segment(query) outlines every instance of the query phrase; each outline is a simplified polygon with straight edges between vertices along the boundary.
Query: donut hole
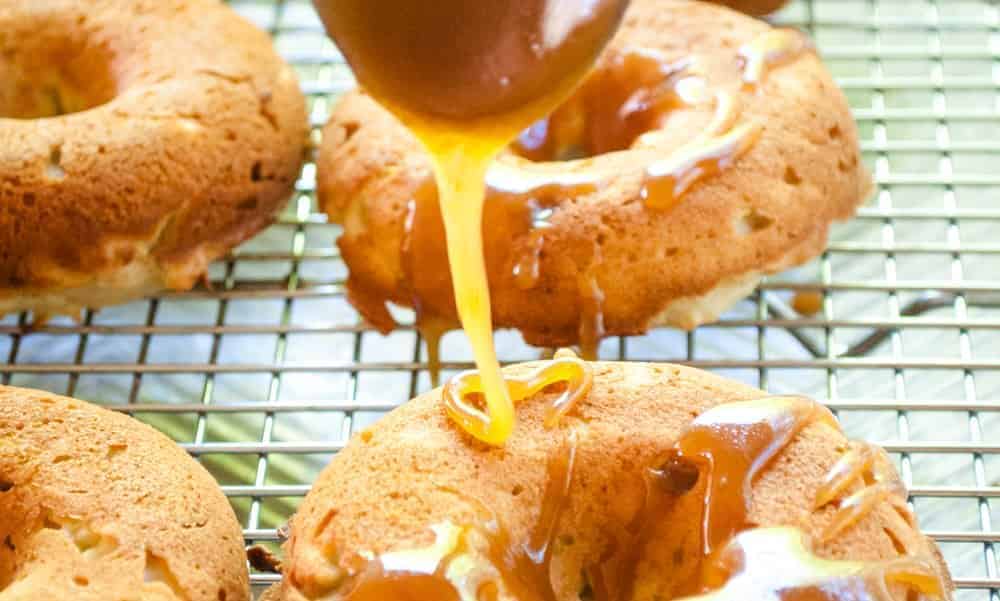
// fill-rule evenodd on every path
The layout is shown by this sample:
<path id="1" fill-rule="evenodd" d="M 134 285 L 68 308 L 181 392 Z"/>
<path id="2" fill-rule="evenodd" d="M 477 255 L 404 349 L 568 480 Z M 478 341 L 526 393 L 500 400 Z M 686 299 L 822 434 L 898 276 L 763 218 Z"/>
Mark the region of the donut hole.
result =
<path id="1" fill-rule="evenodd" d="M 632 148 L 645 134 L 662 127 L 670 113 L 685 107 L 680 89 L 693 87 L 692 78 L 683 78 L 681 68 L 666 63 L 661 57 L 633 50 L 613 56 L 598 67 L 568 100 L 549 116 L 535 123 L 524 131 L 510 148 L 512 153 L 532 161 L 558 162 L 588 158 Z"/>
<path id="2" fill-rule="evenodd" d="M 114 58 L 108 48 L 88 41 L 83 35 L 76 38 L 64 37 L 65 33 L 78 29 L 41 18 L 10 31 L 4 31 L 5 35 L 0 41 L 0 118 L 25 119 L 47 118 L 85 111 L 106 103 L 115 97 L 118 91 L 112 67 Z"/>

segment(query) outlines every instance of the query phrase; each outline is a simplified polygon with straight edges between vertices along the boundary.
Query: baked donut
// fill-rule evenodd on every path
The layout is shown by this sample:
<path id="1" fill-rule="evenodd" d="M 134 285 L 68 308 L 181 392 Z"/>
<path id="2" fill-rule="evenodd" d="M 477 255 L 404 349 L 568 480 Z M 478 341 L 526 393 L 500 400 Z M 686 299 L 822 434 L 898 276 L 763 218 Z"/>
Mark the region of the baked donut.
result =
<path id="1" fill-rule="evenodd" d="M 210 474 L 167 437 L 129 417 L 76 400 L 27 389 L 0 386 L 0 601 L 68 600 L 83 601 L 248 601 L 250 593 L 241 528 L 230 506 Z"/>
<path id="2" fill-rule="evenodd" d="M 539 346 L 594 345 L 602 335 L 636 335 L 659 323 L 691 328 L 714 319 L 753 289 L 763 276 L 805 262 L 823 250 L 830 222 L 850 218 L 872 184 L 860 160 L 857 132 L 846 101 L 805 37 L 712 4 L 674 0 L 634 0 L 618 34 L 583 87 L 550 118 L 535 125 L 490 169 L 483 232 L 495 327 L 518 328 L 528 342 Z M 426 154 L 400 121 L 357 90 L 340 99 L 325 127 L 318 157 L 318 197 L 323 210 L 344 228 L 337 244 L 349 269 L 348 297 L 369 322 L 385 332 L 395 326 L 386 302 L 417 308 L 419 325 L 457 322 L 434 181 Z M 558 161 L 582 152 L 590 158 Z"/>
<path id="3" fill-rule="evenodd" d="M 770 14 L 776 12 L 787 4 L 788 0 L 710 0 L 725 5 L 748 14 L 760 16 Z"/>
<path id="4" fill-rule="evenodd" d="M 79 313 L 80 309 L 124 302 L 169 289 L 187 290 L 205 273 L 208 263 L 271 223 L 291 192 L 301 164 L 308 129 L 304 99 L 292 69 L 275 53 L 267 36 L 218 0 L 48 0 L 44 2 L 0 0 L 0 149 L 0 314 L 32 310 L 38 316 Z"/>
<path id="5" fill-rule="evenodd" d="M 467 435 L 443 411 L 441 389 L 419 396 L 353 438 L 322 473 L 291 522 L 291 536 L 285 547 L 284 580 L 270 598 L 276 601 L 410 599 L 460 600 L 648 601 L 704 594 L 705 601 L 759 599 L 898 600 L 951 598 L 952 583 L 936 545 L 917 530 L 898 476 L 884 450 L 846 439 L 828 409 L 802 397 L 766 397 L 762 391 L 699 370 L 667 364 L 592 363 L 593 385 L 556 427 L 545 427 L 550 404 L 563 393 L 554 387 L 521 401 L 518 427 L 504 449 L 484 446 Z M 504 372 L 509 381 L 528 377 L 547 363 L 513 365 Z M 830 596 L 794 596 L 801 588 L 825 590 Z"/>

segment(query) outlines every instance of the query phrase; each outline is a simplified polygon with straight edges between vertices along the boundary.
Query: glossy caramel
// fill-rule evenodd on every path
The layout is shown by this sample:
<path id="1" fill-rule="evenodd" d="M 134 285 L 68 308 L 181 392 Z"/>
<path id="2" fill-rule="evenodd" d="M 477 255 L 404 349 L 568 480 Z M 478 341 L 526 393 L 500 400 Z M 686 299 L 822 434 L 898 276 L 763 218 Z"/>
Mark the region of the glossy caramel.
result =
<path id="1" fill-rule="evenodd" d="M 367 559 L 357 555 L 346 569 L 352 573 L 344 601 L 454 601 L 473 599 L 477 601 L 495 601 L 501 588 L 520 601 L 558 601 L 550 579 L 552 547 L 560 521 L 567 507 L 576 462 L 578 439 L 575 430 L 569 430 L 563 443 L 549 459 L 547 466 L 547 482 L 536 523 L 525 540 L 514 539 L 497 515 L 489 515 L 480 523 L 461 528 L 447 523 L 431 527 L 436 536 L 435 543 L 425 549 L 388 553 Z M 489 563 L 489 571 L 477 566 L 473 559 Z"/>
<path id="2" fill-rule="evenodd" d="M 516 402 L 536 394 L 557 383 L 565 383 L 565 389 L 551 402 L 544 421 L 545 428 L 555 428 L 560 421 L 590 390 L 594 378 L 590 366 L 571 354 L 560 353 L 556 358 L 524 377 L 506 377 L 505 382 L 510 398 Z M 471 403 L 469 398 L 483 393 L 482 380 L 478 371 L 465 371 L 451 379 L 446 385 L 442 394 L 445 408 L 451 418 L 467 432 L 480 439 L 491 427 L 494 416 Z"/>
<path id="3" fill-rule="evenodd" d="M 649 472 L 646 503 L 626 530 L 630 537 L 613 545 L 599 561 L 586 570 L 591 599 L 595 601 L 632 601 L 639 568 L 650 545 L 657 545 L 656 528 L 676 510 L 675 504 L 688 495 L 701 495 L 700 557 L 685 559 L 698 563 L 693 581 L 679 583 L 680 598 L 697 601 L 898 601 L 892 591 L 909 591 L 908 599 L 945 600 L 945 586 L 932 558 L 907 555 L 884 561 L 845 561 L 820 558 L 813 552 L 813 541 L 792 527 L 754 528 L 747 522 L 752 481 L 803 429 L 816 422 L 838 429 L 837 421 L 824 406 L 802 397 L 774 397 L 721 405 L 702 413 L 681 433 L 664 460 Z M 553 544 L 571 500 L 579 443 L 578 432 L 572 428 L 548 460 L 546 484 L 535 523 L 524 538 L 516 538 L 485 505 L 483 521 L 462 527 L 446 524 L 435 526 L 436 542 L 426 549 L 391 553 L 366 559 L 357 555 L 344 567 L 351 575 L 349 601 L 496 601 L 502 594 L 519 601 L 559 601 L 551 578 Z M 855 444 L 837 462 L 816 495 L 817 510 L 882 483 L 899 488 L 882 450 L 869 444 Z"/>
<path id="4" fill-rule="evenodd" d="M 832 519 L 820 536 L 822 542 L 830 541 L 859 521 L 881 504 L 887 503 L 897 511 L 906 522 L 915 527 L 915 519 L 907 504 L 907 491 L 897 475 L 883 449 L 868 443 L 857 443 L 853 448 L 843 455 L 827 476 L 823 485 L 817 492 L 814 504 L 817 509 L 833 504 L 837 509 Z"/>
<path id="5" fill-rule="evenodd" d="M 542 267 L 548 243 L 548 230 L 565 202 L 595 192 L 616 174 L 602 173 L 586 160 L 568 163 L 566 170 L 533 163 L 628 150 L 635 152 L 637 168 L 643 170 L 642 196 L 650 209 L 669 210 L 700 182 L 724 171 L 753 147 L 763 128 L 743 115 L 742 95 L 755 93 L 771 70 L 793 60 L 810 48 L 805 37 L 790 30 L 767 32 L 738 50 L 733 59 L 746 82 L 715 90 L 699 71 L 696 58 L 671 62 L 656 52 L 641 48 L 618 49 L 606 55 L 573 96 L 551 114 L 520 133 L 509 154 L 488 168 L 481 229 L 489 286 L 503 285 L 497 279 L 508 278 L 519 290 L 532 291 L 545 281 Z M 420 187 L 407 207 L 400 258 L 409 292 L 408 302 L 415 308 L 418 328 L 424 333 L 426 322 L 453 323 L 457 313 L 452 275 L 446 270 L 427 268 L 449 261 L 437 185 L 429 180 Z M 568 309 L 580 316 L 577 336 L 583 357 L 593 360 L 605 331 L 603 292 L 598 276 L 602 267 L 600 249 L 595 243 L 587 259 L 577 266 L 578 305 Z M 658 131 L 678 109 L 715 113 L 713 118 L 699 134 L 663 158 Z M 381 330 L 391 329 L 393 323 L 387 311 L 370 317 Z M 350 294 L 356 298 L 367 293 L 349 280 Z M 435 336 L 427 336 L 430 357 L 436 357 Z M 364 305 L 377 308 L 389 299 L 377 299 Z"/>
<path id="6" fill-rule="evenodd" d="M 627 6 L 627 0 L 472 2 L 465 0 L 441 0 L 429 3 L 406 0 L 315 0 L 326 29 L 335 38 L 362 86 L 400 119 L 420 139 L 432 159 L 454 293 L 456 312 L 471 342 L 490 419 L 471 433 L 488 444 L 503 445 L 514 429 L 515 416 L 512 402 L 507 394 L 493 345 L 491 309 L 482 236 L 486 170 L 496 155 L 526 127 L 558 106 L 580 81 L 617 28 Z M 366 291 L 354 290 L 356 296 Z"/>
<path id="7" fill-rule="evenodd" d="M 809 542 L 801 532 L 793 528 L 762 528 L 746 531 L 734 537 L 709 558 L 703 569 L 704 585 L 712 591 L 685 599 L 689 601 L 876 601 L 897 601 L 890 591 L 891 586 L 900 585 L 926 599 L 943 599 L 945 593 L 940 578 L 931 561 L 906 556 L 895 560 L 864 562 L 830 560 L 819 558 L 811 552 Z"/>
<path id="8" fill-rule="evenodd" d="M 736 533 L 745 529 L 753 480 L 768 463 L 789 444 L 794 437 L 811 423 L 821 422 L 839 430 L 836 420 L 826 407 L 804 397 L 768 397 L 763 399 L 719 406 L 700 415 L 686 428 L 674 446 L 664 465 L 678 462 L 695 464 L 707 480 L 702 521 L 703 552 L 706 556 L 725 543 Z"/>
<path id="9" fill-rule="evenodd" d="M 540 282 L 545 235 L 535 213 L 555 210 L 560 202 L 598 186 L 602 174 L 585 174 L 568 183 L 562 175 L 501 167 L 499 177 L 489 179 L 488 166 L 503 147 L 521 133 L 514 150 L 533 160 L 559 159 L 577 152 L 593 155 L 632 147 L 647 131 L 659 129 L 663 118 L 676 108 L 714 102 L 715 117 L 705 130 L 666 159 L 652 161 L 645 167 L 641 196 L 650 208 L 671 209 L 696 182 L 720 173 L 750 149 L 762 130 L 752 121 L 740 123 L 740 99 L 730 91 L 709 92 L 689 60 L 672 65 L 655 53 L 636 48 L 611 55 L 576 94 L 550 117 L 535 121 L 560 105 L 586 73 L 623 18 L 627 0 L 528 0 L 516 3 L 443 0 L 429 4 L 409 1 L 315 0 L 323 22 L 350 63 L 361 85 L 406 124 L 431 154 L 435 183 L 427 182 L 409 204 L 401 253 L 419 329 L 428 341 L 432 380 L 436 381 L 441 325 L 456 313 L 470 339 L 479 374 L 475 387 L 483 395 L 486 410 L 479 410 L 452 394 L 448 413 L 472 435 L 489 444 L 502 445 L 514 430 L 515 412 L 494 351 L 488 276 L 499 259 L 520 289 L 529 290 Z M 738 51 L 745 86 L 758 87 L 769 68 L 791 61 L 806 48 L 803 36 L 773 29 Z M 595 244 L 588 264 L 579 266 L 579 340 L 585 357 L 594 358 L 605 329 L 602 292 L 597 275 L 601 265 L 600 247 Z M 505 236 L 498 246 L 507 248 L 513 240 L 527 240 L 523 257 L 484 258 L 483 229 Z M 355 299 L 374 296 L 349 280 L 349 294 Z M 388 329 L 393 320 L 386 310 L 374 316 L 380 329 Z M 425 261 L 443 265 L 445 254 L 451 273 L 424 268 Z"/>

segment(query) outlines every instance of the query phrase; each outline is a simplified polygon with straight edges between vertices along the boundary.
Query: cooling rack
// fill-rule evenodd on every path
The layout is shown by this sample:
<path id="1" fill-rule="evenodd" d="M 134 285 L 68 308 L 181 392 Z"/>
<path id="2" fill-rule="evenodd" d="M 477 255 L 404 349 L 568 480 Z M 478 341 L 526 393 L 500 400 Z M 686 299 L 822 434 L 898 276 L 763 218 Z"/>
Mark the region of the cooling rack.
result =
<path id="1" fill-rule="evenodd" d="M 599 351 L 603 358 L 683 362 L 778 392 L 799 392 L 824 400 L 839 416 L 849 434 L 882 443 L 896 458 L 922 527 L 939 542 L 960 586 L 958 599 L 1000 601 L 997 558 L 1000 530 L 993 525 L 1000 497 L 1000 234 L 1000 8 L 994 1 L 897 0 L 797 0 L 776 19 L 809 31 L 848 95 L 859 123 L 865 156 L 879 186 L 855 221 L 835 228 L 828 252 L 811 264 L 768 280 L 754 297 L 738 305 L 717 324 L 686 333 L 664 329 L 645 336 L 606 340 Z M 339 232 L 314 209 L 314 165 L 308 164 L 279 223 L 210 269 L 211 287 L 85 314 L 81 324 L 62 319 L 29 333 L 22 315 L 0 321 L 0 376 L 4 383 L 42 388 L 99 402 L 153 424 L 186 448 L 219 480 L 244 526 L 247 543 L 277 546 L 277 530 L 290 516 L 320 470 L 354 432 L 430 385 L 419 335 L 407 326 L 384 338 L 366 326 L 344 298 L 345 268 L 332 244 Z M 296 68 L 309 98 L 312 123 L 318 130 L 339 93 L 353 86 L 349 69 L 324 35 L 307 0 L 231 0 L 238 11 L 271 33 L 278 49 Z M 444 373 L 469 366 L 471 354 L 460 332 L 443 340 Z M 500 332 L 497 343 L 502 361 L 538 358 L 516 333 Z M 802 316 L 793 310 L 795 294 L 816 293 L 822 301 L 816 315 Z M 253 574 L 257 590 L 276 579 L 272 574 Z"/>

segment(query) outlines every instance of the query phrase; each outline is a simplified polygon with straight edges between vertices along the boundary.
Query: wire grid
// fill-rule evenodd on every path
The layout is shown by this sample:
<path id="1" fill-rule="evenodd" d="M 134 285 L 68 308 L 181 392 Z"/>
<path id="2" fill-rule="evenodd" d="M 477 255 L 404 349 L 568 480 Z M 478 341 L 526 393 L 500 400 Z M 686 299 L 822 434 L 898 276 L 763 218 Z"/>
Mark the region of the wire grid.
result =
<path id="1" fill-rule="evenodd" d="M 717 324 L 689 333 L 660 329 L 645 336 L 605 340 L 600 350 L 602 358 L 680 362 L 708 369 L 779 393 L 800 392 L 825 401 L 837 412 L 849 434 L 882 443 L 897 460 L 923 528 L 939 541 L 960 587 L 957 599 L 1000 601 L 996 548 L 1000 535 L 993 525 L 1000 498 L 1000 407 L 1000 281 L 1000 244 L 994 231 L 1000 224 L 1000 9 L 994 1 L 797 0 L 776 20 L 809 30 L 851 100 L 861 130 L 865 155 L 879 186 L 856 220 L 835 229 L 828 253 L 806 266 L 767 281 L 756 296 L 738 305 Z M 3 383 L 42 388 L 102 403 L 155 425 L 185 447 L 219 480 L 244 526 L 247 542 L 277 546 L 277 529 L 288 519 L 321 469 L 353 433 L 430 385 L 419 335 L 409 326 L 384 337 L 368 329 L 344 298 L 345 268 L 332 244 L 339 231 L 314 209 L 314 165 L 308 164 L 279 223 L 211 268 L 212 287 L 84 314 L 82 324 L 60 319 L 40 330 L 27 332 L 23 315 L 0 321 L 0 351 L 9 359 L 0 368 Z M 307 0 L 232 0 L 233 7 L 271 33 L 279 50 L 297 69 L 309 100 L 313 126 L 320 127 L 337 95 L 354 85 L 348 69 L 324 34 Z M 470 366 L 471 354 L 462 333 L 451 333 L 442 342 L 445 374 Z M 498 333 L 500 359 L 515 362 L 539 357 L 515 332 Z M 806 290 L 823 294 L 823 310 L 814 317 L 801 317 L 789 308 L 792 295 Z M 274 575 L 253 574 L 256 589 L 274 581 Z"/>

